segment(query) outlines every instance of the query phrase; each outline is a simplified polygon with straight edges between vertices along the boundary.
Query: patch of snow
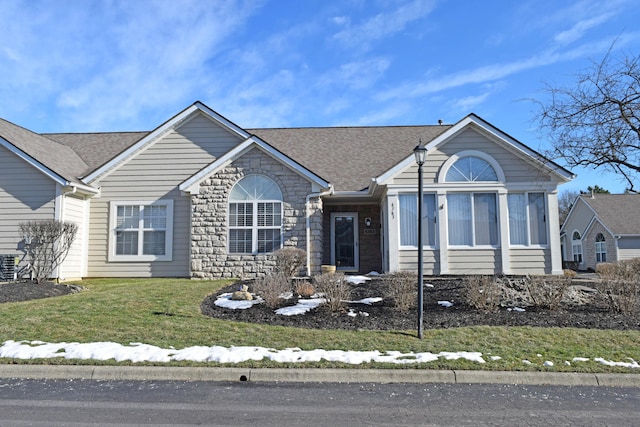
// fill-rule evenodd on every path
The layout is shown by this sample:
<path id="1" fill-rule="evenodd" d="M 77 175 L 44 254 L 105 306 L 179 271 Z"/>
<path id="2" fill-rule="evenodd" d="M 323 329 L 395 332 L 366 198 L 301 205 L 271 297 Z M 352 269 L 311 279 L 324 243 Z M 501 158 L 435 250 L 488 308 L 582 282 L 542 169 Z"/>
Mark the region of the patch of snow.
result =
<path id="1" fill-rule="evenodd" d="M 161 362 L 178 361 L 237 363 L 253 360 L 257 361 L 265 359 L 281 363 L 300 362 L 317 362 L 322 360 L 352 364 L 379 362 L 398 364 L 410 364 L 431 362 L 443 358 L 449 360 L 463 359 L 479 363 L 485 363 L 480 352 L 459 352 L 421 353 L 389 351 L 384 353 L 377 351 L 358 351 L 324 350 L 320 349 L 304 351 L 298 348 L 292 348 L 277 350 L 271 348 L 244 346 L 232 347 L 210 346 L 195 346 L 177 350 L 172 348 L 166 349 L 140 343 L 132 343 L 127 346 L 110 342 L 84 343 L 55 343 L 6 341 L 0 348 L 0 357 L 5 358 L 31 359 L 52 358 L 109 360 L 138 362 L 149 361 Z"/>
<path id="2" fill-rule="evenodd" d="M 551 361 L 545 361 L 543 364 L 543 366 L 548 367 L 553 367 L 554 365 L 555 364 Z"/>
<path id="3" fill-rule="evenodd" d="M 503 358 L 499 356 L 490 356 L 490 359 L 493 361 L 501 360 Z"/>
<path id="4" fill-rule="evenodd" d="M 447 307 L 452 307 L 453 305 L 453 303 L 448 301 L 438 301 L 438 303 L 440 306 Z"/>
<path id="5" fill-rule="evenodd" d="M 342 301 L 347 303 L 362 304 L 371 305 L 374 303 L 380 302 L 384 299 L 380 297 L 372 297 L 368 298 L 365 298 L 360 300 L 346 301 Z"/>
<path id="6" fill-rule="evenodd" d="M 371 272 L 367 273 L 367 276 L 371 276 L 375 277 L 380 276 L 382 275 L 378 272 L 376 271 L 370 271 Z"/>
<path id="7" fill-rule="evenodd" d="M 220 295 L 219 295 L 214 304 L 219 307 L 231 309 L 247 309 L 252 307 L 253 305 L 262 303 L 264 299 L 257 297 L 252 300 L 231 300 L 232 293 L 225 293 Z"/>
<path id="8" fill-rule="evenodd" d="M 632 361 L 630 362 L 616 362 L 607 360 L 603 358 L 594 358 L 594 361 L 605 365 L 608 366 L 623 367 L 628 368 L 640 368 L 640 364 L 636 361 L 630 358 L 627 358 Z"/>
<path id="9" fill-rule="evenodd" d="M 427 283 L 423 285 L 426 287 L 433 288 L 434 286 L 434 285 L 430 283 Z"/>
<path id="10" fill-rule="evenodd" d="M 564 365 L 569 366 L 571 366 L 571 362 L 567 361 L 564 361 Z"/>
<path id="11" fill-rule="evenodd" d="M 355 317 L 359 316 L 364 317 L 369 317 L 369 313 L 360 311 L 357 312 L 353 309 L 349 309 L 347 315 L 351 317 Z"/>
<path id="12" fill-rule="evenodd" d="M 365 276 L 359 275 L 356 275 L 352 276 L 345 276 L 347 281 L 352 284 L 354 284 L 359 285 L 371 280 L 371 278 Z"/>
<path id="13" fill-rule="evenodd" d="M 529 361 L 530 360 L 525 359 L 521 361 L 523 362 L 521 363 L 527 364 L 525 365 L 530 365 L 533 363 Z"/>
<path id="14" fill-rule="evenodd" d="M 275 311 L 276 314 L 288 316 L 304 314 L 317 307 L 327 301 L 323 298 L 312 298 L 308 299 L 299 299 L 296 305 L 284 307 L 280 308 Z"/>
<path id="15" fill-rule="evenodd" d="M 507 308 L 507 311 L 523 312 L 527 311 L 523 308 L 519 307 L 514 307 L 512 308 Z"/>
<path id="16" fill-rule="evenodd" d="M 574 357 L 572 360 L 572 361 L 577 362 L 586 362 L 590 360 L 589 358 L 581 357 Z"/>

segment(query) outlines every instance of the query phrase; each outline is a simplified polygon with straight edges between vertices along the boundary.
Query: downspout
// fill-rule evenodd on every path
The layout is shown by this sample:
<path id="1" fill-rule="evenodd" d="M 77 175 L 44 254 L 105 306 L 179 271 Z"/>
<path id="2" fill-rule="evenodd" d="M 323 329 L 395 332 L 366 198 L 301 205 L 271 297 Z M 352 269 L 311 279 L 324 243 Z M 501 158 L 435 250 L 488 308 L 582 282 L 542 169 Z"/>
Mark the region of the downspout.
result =
<path id="1" fill-rule="evenodd" d="M 305 207 L 306 215 L 306 245 L 307 267 L 307 276 L 311 276 L 311 254 L 310 252 L 311 246 L 310 237 L 311 239 L 310 222 L 310 199 L 317 197 L 323 197 L 328 195 L 332 195 L 334 191 L 333 185 L 330 184 L 328 189 L 324 191 L 313 193 L 308 194 L 306 197 Z"/>

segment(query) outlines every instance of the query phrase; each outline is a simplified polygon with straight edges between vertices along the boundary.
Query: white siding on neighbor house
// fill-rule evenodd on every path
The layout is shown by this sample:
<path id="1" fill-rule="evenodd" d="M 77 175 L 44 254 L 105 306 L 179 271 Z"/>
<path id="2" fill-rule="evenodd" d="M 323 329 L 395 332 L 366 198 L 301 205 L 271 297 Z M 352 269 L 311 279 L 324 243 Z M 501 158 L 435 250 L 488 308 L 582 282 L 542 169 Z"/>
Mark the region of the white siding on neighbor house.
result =
<path id="1" fill-rule="evenodd" d="M 502 265 L 500 257 L 500 249 L 449 249 L 448 254 L 448 261 L 449 267 L 448 274 L 473 274 L 490 275 L 497 274 L 502 272 Z"/>
<path id="2" fill-rule="evenodd" d="M 63 199 L 64 206 L 61 219 L 66 222 L 71 222 L 78 225 L 76 237 L 68 254 L 60 270 L 60 278 L 66 280 L 82 278 L 86 274 L 85 267 L 85 260 L 83 257 L 83 253 L 86 248 L 86 229 L 85 225 L 88 203 L 84 198 L 71 195 L 65 195 Z"/>
<path id="3" fill-rule="evenodd" d="M 152 275 L 158 277 L 188 277 L 190 273 L 190 199 L 178 190 L 179 184 L 238 144 L 239 139 L 215 123 L 198 113 L 195 117 L 182 124 L 179 128 L 153 143 L 149 147 L 96 184 L 101 186 L 101 197 L 91 199 L 90 240 L 88 266 L 88 275 L 92 277 L 108 276 L 115 277 L 147 277 Z M 138 262 L 108 262 L 109 238 L 109 202 L 114 201 L 133 201 L 150 202 L 163 199 L 170 199 L 174 201 L 173 212 L 173 246 L 172 261 Z"/>
<path id="4" fill-rule="evenodd" d="M 423 173 L 425 185 L 436 183 L 438 179 L 438 175 L 443 164 L 453 155 L 459 152 L 470 150 L 483 152 L 494 158 L 500 165 L 504 173 L 507 183 L 531 183 L 532 190 L 543 185 L 548 185 L 550 177 L 504 148 L 472 129 L 467 129 L 442 146 L 428 152 L 426 162 L 423 167 Z M 417 178 L 417 165 L 413 165 L 394 178 L 390 184 L 415 186 Z"/>
<path id="5" fill-rule="evenodd" d="M 48 177 L 3 147 L 0 147 L 0 254 L 23 254 L 17 249 L 20 241 L 18 229 L 18 224 L 26 220 L 53 220 L 55 213 L 56 184 Z"/>
<path id="6" fill-rule="evenodd" d="M 511 274 L 521 275 L 526 274 L 551 274 L 551 256 L 550 249 L 539 248 L 533 249 L 523 248 L 513 249 L 510 249 L 510 258 Z"/>
<path id="7" fill-rule="evenodd" d="M 619 260 L 625 260 L 640 257 L 640 236 L 635 236 L 629 237 L 623 236 L 618 239 L 618 252 Z"/>

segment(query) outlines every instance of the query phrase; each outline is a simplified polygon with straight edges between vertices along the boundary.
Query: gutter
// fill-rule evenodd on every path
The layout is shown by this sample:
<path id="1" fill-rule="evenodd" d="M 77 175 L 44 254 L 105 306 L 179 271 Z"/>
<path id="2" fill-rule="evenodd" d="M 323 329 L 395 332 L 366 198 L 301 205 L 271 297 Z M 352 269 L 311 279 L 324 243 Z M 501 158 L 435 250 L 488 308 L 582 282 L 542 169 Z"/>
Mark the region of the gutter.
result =
<path id="1" fill-rule="evenodd" d="M 311 236 L 310 227 L 310 199 L 318 197 L 319 198 L 329 195 L 333 195 L 334 191 L 333 185 L 329 184 L 329 188 L 324 191 L 313 193 L 308 194 L 306 197 L 305 207 L 306 227 L 306 244 L 307 266 L 307 276 L 311 277 L 311 256 L 310 252 L 311 246 L 310 240 Z"/>

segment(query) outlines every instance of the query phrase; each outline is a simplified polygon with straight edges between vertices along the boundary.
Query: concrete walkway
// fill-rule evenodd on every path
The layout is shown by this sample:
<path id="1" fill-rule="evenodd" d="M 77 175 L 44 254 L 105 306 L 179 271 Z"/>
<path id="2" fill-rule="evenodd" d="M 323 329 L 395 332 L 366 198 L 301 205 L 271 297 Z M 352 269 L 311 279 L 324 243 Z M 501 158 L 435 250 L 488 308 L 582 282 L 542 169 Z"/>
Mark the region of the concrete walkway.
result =
<path id="1" fill-rule="evenodd" d="M 371 383 L 453 383 L 464 384 L 475 383 L 508 384 L 620 387 L 640 387 L 640 374 L 610 374 L 492 371 L 453 370 L 381 369 L 351 369 L 241 368 L 175 367 L 149 366 L 104 366 L 82 365 L 0 365 L 0 378 L 52 379 L 118 380 L 159 381 L 163 380 L 178 381 L 209 381 L 302 382 Z"/>

